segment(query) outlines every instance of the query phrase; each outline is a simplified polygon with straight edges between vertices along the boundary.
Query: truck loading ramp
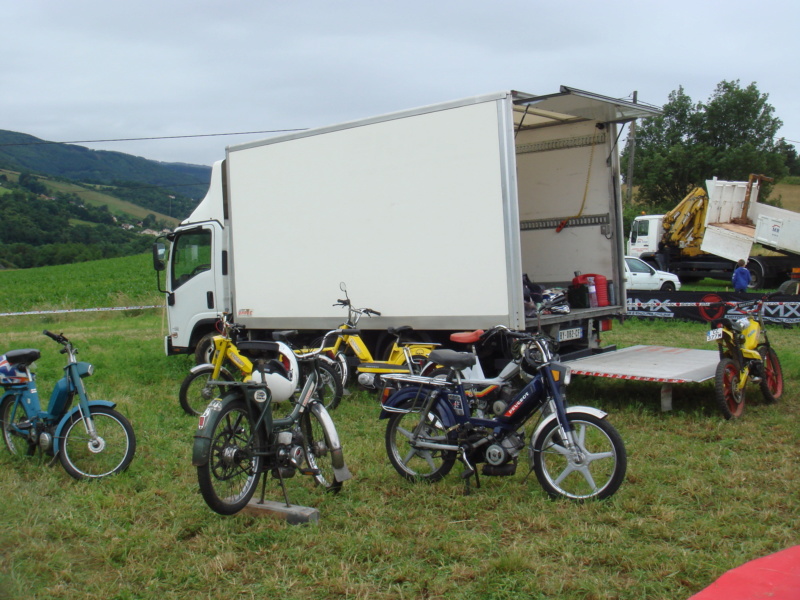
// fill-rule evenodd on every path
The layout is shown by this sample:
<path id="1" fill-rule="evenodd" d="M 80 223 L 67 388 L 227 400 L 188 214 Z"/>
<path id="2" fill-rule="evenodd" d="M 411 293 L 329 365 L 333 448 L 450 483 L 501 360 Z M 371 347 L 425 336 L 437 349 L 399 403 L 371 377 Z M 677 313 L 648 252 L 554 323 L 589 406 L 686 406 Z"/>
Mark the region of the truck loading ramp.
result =
<path id="1" fill-rule="evenodd" d="M 704 350 L 659 346 L 638 345 L 610 352 L 598 354 L 568 362 L 573 374 L 618 379 L 656 382 L 661 383 L 661 410 L 667 411 L 672 409 L 672 385 L 678 383 L 703 382 L 713 378 L 720 359 L 718 350 Z"/>

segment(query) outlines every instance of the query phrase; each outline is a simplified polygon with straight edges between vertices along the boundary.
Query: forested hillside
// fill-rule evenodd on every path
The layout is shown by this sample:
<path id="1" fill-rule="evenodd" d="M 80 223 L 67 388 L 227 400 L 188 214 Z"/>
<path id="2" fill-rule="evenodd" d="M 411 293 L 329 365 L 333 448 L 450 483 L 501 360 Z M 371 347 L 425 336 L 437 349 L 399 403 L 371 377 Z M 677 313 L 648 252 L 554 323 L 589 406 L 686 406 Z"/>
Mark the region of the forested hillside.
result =
<path id="1" fill-rule="evenodd" d="M 0 267 L 22 268 L 73 263 L 138 254 L 147 250 L 153 242 L 153 236 L 124 229 L 106 207 L 95 207 L 81 203 L 77 198 L 50 198 L 18 188 L 10 190 L 0 187 Z"/>
<path id="2" fill-rule="evenodd" d="M 187 216 L 206 192 L 210 177 L 210 167 L 177 163 L 164 163 L 118 152 L 92 150 L 81 146 L 70 144 L 51 143 L 23 133 L 0 130 L 0 167 L 22 173 L 36 174 L 73 181 L 116 186 L 115 195 L 140 206 L 181 220 Z"/>

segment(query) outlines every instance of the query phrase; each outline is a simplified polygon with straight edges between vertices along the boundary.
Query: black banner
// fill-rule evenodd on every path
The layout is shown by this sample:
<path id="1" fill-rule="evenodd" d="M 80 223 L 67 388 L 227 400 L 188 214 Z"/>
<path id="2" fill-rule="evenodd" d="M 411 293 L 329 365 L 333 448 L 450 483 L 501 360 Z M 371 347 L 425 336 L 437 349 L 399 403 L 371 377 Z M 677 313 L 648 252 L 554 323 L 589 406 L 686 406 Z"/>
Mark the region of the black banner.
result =
<path id="1" fill-rule="evenodd" d="M 742 316 L 742 312 L 736 309 L 736 303 L 751 300 L 760 300 L 763 294 L 724 292 L 673 292 L 655 291 L 651 292 L 627 291 L 627 313 L 628 317 L 659 319 L 675 319 L 701 321 L 707 322 L 724 316 L 733 317 Z M 776 296 L 765 302 L 764 311 L 764 322 L 788 325 L 800 324 L 800 302 L 797 296 Z"/>

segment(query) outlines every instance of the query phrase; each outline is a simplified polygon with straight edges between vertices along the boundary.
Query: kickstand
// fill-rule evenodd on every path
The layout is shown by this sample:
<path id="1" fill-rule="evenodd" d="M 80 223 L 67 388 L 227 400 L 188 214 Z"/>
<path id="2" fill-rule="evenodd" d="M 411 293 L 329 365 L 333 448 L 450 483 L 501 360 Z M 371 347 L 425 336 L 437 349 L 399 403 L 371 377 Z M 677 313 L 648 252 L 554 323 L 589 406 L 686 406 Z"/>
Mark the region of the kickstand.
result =
<path id="1" fill-rule="evenodd" d="M 277 472 L 279 483 L 283 493 L 286 507 L 290 507 L 291 505 L 288 499 L 288 494 L 286 490 L 282 473 L 280 468 L 273 469 L 273 476 L 275 472 Z"/>
<path id="2" fill-rule="evenodd" d="M 265 475 L 262 479 L 261 494 L 260 499 L 257 504 L 263 504 L 265 500 L 266 481 L 267 477 Z"/>
<path id="3" fill-rule="evenodd" d="M 465 453 L 462 448 L 461 457 L 460 457 L 465 466 L 465 468 L 461 475 L 465 482 L 464 494 L 465 496 L 470 495 L 471 491 L 470 482 L 473 475 L 474 475 L 476 483 L 476 488 L 480 489 L 480 482 L 477 470 L 472 466 L 467 458 Z"/>

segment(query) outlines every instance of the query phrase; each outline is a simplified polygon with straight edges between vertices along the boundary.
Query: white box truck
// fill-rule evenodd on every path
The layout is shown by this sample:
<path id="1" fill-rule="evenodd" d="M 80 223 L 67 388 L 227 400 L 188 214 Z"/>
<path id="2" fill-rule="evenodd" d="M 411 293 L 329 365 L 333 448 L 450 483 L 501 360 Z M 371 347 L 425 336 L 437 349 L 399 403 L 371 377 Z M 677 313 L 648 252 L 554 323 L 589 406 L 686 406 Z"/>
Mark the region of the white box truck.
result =
<path id="1" fill-rule="evenodd" d="M 297 329 L 310 335 L 339 326 L 347 316 L 341 307 L 334 307 L 343 281 L 355 305 L 376 309 L 383 314 L 358 323 L 367 341 L 379 349 L 387 327 L 407 325 L 431 341 L 446 342 L 450 332 L 504 325 L 516 330 L 540 328 L 562 342 L 562 352 L 582 353 L 597 349 L 603 324 L 624 312 L 623 237 L 618 158 L 618 125 L 633 119 L 652 116 L 659 111 L 651 107 L 564 87 L 557 94 L 538 96 L 510 90 L 227 147 L 226 158 L 213 166 L 210 190 L 195 210 L 168 238 L 172 245 L 167 258 L 164 243 L 155 245 L 155 268 L 164 270 L 168 320 L 166 354 L 192 352 L 223 311 L 232 313 L 255 339 L 278 329 Z M 568 286 L 576 272 L 602 274 L 609 282 L 607 305 L 526 318 L 522 280 L 523 272 L 542 287 Z"/>

